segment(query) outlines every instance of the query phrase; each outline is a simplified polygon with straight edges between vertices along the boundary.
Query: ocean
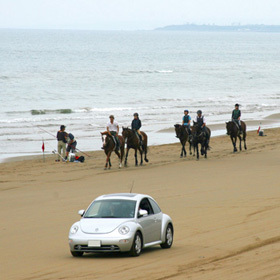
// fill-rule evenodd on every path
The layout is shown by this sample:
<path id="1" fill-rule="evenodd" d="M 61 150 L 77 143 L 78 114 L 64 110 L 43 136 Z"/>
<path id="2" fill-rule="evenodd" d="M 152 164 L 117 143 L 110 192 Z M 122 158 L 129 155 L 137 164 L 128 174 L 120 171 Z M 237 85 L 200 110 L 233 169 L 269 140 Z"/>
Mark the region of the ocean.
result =
<path id="1" fill-rule="evenodd" d="M 100 149 L 102 144 L 100 134 L 104 130 L 110 114 L 114 114 L 120 126 L 130 126 L 134 111 L 138 112 L 143 124 L 142 130 L 148 134 L 150 145 L 178 142 L 171 128 L 176 123 L 181 123 L 184 109 L 188 109 L 193 119 L 197 110 L 201 109 L 207 120 L 207 124 L 220 124 L 220 128 L 212 133 L 216 135 L 225 133 L 224 122 L 229 120 L 235 103 L 241 103 L 242 119 L 246 121 L 263 120 L 271 115 L 279 113 L 280 97 L 280 33 L 212 32 L 147 31 L 102 31 L 38 30 L 17 30 L 1 29 L 0 34 L 0 111 L 0 160 L 16 156 L 40 154 L 43 140 L 47 154 L 56 149 L 56 140 L 54 136 L 62 123 L 66 126 L 66 131 L 74 134 L 78 142 L 78 148 L 83 151 Z M 280 126 L 280 120 L 263 125 L 267 127 Z M 255 125 L 248 128 L 257 129 Z"/>

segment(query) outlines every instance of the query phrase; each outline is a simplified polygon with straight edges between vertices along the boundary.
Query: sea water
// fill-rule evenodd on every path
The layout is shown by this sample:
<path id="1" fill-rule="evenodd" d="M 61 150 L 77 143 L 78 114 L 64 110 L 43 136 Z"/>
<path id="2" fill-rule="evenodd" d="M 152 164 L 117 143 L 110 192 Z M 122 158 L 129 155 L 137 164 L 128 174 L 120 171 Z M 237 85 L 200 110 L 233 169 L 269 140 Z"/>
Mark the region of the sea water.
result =
<path id="1" fill-rule="evenodd" d="M 197 110 L 201 109 L 207 120 L 207 124 L 221 124 L 230 119 L 235 102 L 241 104 L 242 116 L 244 120 L 258 120 L 275 113 L 279 113 L 280 97 L 280 33 L 243 33 L 156 31 L 117 32 L 41 30 L 15 30 L 1 29 L 0 37 L 0 159 L 15 156 L 41 153 L 42 140 L 45 142 L 46 153 L 51 153 L 56 147 L 55 135 L 61 124 L 66 125 L 66 131 L 73 133 L 78 142 L 78 148 L 82 150 L 99 150 L 102 144 L 100 132 L 105 130 L 109 115 L 113 114 L 121 127 L 130 126 L 134 111 L 138 112 L 143 124 L 142 130 L 149 134 L 149 145 L 177 142 L 174 132 L 162 133 L 165 129 L 172 128 L 175 123 L 181 123 L 184 109 L 188 109 L 193 119 Z M 225 134 L 225 128 L 215 133 Z"/>

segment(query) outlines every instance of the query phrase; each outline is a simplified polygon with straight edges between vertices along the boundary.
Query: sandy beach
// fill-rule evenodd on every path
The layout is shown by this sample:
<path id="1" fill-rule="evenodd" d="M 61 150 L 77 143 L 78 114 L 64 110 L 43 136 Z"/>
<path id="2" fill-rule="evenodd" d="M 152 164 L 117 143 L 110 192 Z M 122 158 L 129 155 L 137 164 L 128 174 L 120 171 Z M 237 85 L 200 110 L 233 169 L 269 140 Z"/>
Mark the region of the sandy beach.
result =
<path id="1" fill-rule="evenodd" d="M 0 245 L 1 250 L 0 263 L 0 279 L 40 280 L 55 279 L 124 279 L 128 280 L 145 279 L 206 279 L 255 279 L 280 279 L 280 232 L 279 228 L 280 214 L 280 128 L 265 130 L 265 137 L 258 137 L 256 131 L 249 132 L 247 139 L 248 150 L 233 154 L 233 149 L 229 136 L 221 136 L 210 139 L 211 150 L 207 159 L 202 158 L 198 161 L 188 154 L 187 158 L 180 159 L 180 144 L 159 145 L 150 147 L 148 155 L 150 162 L 141 167 L 134 167 L 133 152 L 130 153 L 128 168 L 118 169 L 116 156 L 112 157 L 113 168 L 109 171 L 104 171 L 105 156 L 103 151 L 91 152 L 84 163 L 56 163 L 54 155 L 48 156 L 44 163 L 41 157 L 2 163 L 0 173 L 0 210 L 1 230 Z M 94 198 L 106 193 L 129 192 L 133 180 L 135 182 L 133 192 L 148 194 L 155 198 L 164 212 L 170 215 L 174 222 L 175 232 L 173 248 L 163 251 L 159 246 L 145 250 L 139 258 L 132 258 L 124 254 L 93 254 L 80 258 L 73 258 L 69 252 L 68 233 L 70 226 L 79 219 L 78 210 L 85 209 Z"/>

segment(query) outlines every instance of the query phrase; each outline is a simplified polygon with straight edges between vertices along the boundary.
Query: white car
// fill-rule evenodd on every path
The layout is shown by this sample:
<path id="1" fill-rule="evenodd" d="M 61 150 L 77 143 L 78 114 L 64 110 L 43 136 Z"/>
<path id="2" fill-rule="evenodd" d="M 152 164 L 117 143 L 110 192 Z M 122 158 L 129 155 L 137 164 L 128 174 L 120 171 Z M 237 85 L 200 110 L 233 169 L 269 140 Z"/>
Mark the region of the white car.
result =
<path id="1" fill-rule="evenodd" d="M 69 239 L 70 251 L 74 257 L 81 257 L 84 253 L 105 252 L 129 252 L 133 256 L 139 256 L 143 248 L 159 245 L 163 248 L 171 248 L 173 241 L 174 228 L 171 218 L 167 215 L 161 212 L 160 208 L 153 198 L 147 195 L 127 193 L 122 193 L 118 194 L 113 194 L 103 195 L 95 199 L 90 205 L 87 210 L 81 210 L 78 212 L 82 217 L 79 221 L 73 224 L 69 233 Z"/>

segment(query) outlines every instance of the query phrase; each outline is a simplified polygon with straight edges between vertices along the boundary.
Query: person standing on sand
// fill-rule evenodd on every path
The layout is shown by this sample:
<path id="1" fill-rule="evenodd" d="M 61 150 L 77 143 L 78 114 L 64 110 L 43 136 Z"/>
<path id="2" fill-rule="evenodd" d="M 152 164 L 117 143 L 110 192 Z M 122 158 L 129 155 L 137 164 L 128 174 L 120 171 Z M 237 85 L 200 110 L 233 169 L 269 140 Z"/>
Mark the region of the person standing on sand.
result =
<path id="1" fill-rule="evenodd" d="M 239 106 L 241 106 L 237 103 L 235 104 L 235 108 L 232 112 L 232 121 L 236 123 L 238 126 L 240 134 L 242 134 L 241 122 L 240 118 L 241 120 L 241 111 L 239 110 Z"/>
<path id="2" fill-rule="evenodd" d="M 116 144 L 116 146 L 115 150 L 118 151 L 120 147 L 120 144 L 118 136 L 119 132 L 119 127 L 118 122 L 114 120 L 114 116 L 112 115 L 109 116 L 110 121 L 107 124 L 106 128 L 109 135 L 112 136 L 112 137 Z"/>
<path id="3" fill-rule="evenodd" d="M 136 136 L 139 138 L 140 144 L 141 147 L 143 145 L 142 140 L 142 136 L 140 130 L 141 126 L 142 126 L 140 118 L 139 120 L 139 115 L 138 113 L 134 113 L 134 119 L 132 120 L 131 127 L 136 133 Z"/>
<path id="4" fill-rule="evenodd" d="M 67 142 L 68 144 L 66 149 L 66 153 L 65 160 L 67 160 L 70 150 L 73 153 L 77 152 L 76 151 L 77 141 L 75 139 L 73 134 L 69 133 L 68 135 L 67 133 Z"/>
<path id="5" fill-rule="evenodd" d="M 67 134 L 65 131 L 65 128 L 67 128 L 63 125 L 61 125 L 56 137 L 58 142 L 57 145 L 58 158 L 57 158 L 56 162 L 59 162 L 62 155 L 64 159 L 66 152 Z M 61 155 L 61 149 L 63 154 Z"/>
<path id="6" fill-rule="evenodd" d="M 190 129 L 191 123 L 191 117 L 189 116 L 189 112 L 188 110 L 184 110 L 184 115 L 182 120 L 182 124 L 186 129 L 186 130 L 190 136 L 191 133 Z"/>

